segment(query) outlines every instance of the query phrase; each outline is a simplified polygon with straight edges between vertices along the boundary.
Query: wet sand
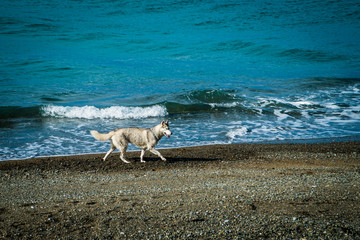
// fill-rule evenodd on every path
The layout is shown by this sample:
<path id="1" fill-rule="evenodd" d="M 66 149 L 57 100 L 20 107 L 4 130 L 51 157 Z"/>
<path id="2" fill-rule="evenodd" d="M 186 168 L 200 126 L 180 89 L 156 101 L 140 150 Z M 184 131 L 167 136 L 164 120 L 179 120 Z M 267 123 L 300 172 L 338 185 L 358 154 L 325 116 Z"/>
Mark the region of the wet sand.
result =
<path id="1" fill-rule="evenodd" d="M 346 142 L 342 143 L 310 144 L 233 144 L 170 149 L 163 149 L 159 151 L 169 160 L 165 163 L 147 151 L 145 157 L 146 163 L 139 163 L 140 152 L 131 152 L 127 155 L 132 164 L 126 164 L 120 161 L 118 153 L 113 153 L 106 162 L 101 161 L 103 154 L 56 157 L 47 157 L 25 160 L 0 162 L 0 239 L 188 239 L 239 239 L 256 238 L 279 239 L 360 239 L 360 142 Z"/>

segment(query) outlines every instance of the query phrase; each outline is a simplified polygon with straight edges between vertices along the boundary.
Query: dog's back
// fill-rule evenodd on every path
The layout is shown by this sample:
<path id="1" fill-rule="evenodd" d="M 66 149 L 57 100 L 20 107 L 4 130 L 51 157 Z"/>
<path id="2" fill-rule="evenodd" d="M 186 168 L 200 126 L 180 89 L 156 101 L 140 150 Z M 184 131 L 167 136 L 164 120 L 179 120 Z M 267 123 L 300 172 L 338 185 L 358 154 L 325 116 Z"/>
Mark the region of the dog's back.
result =
<path id="1" fill-rule="evenodd" d="M 152 130 L 143 128 L 129 127 L 131 128 L 121 128 L 116 130 L 115 133 L 114 139 L 123 143 L 131 143 L 141 148 L 143 148 L 153 144 L 152 137 L 148 138 L 149 132 Z"/>

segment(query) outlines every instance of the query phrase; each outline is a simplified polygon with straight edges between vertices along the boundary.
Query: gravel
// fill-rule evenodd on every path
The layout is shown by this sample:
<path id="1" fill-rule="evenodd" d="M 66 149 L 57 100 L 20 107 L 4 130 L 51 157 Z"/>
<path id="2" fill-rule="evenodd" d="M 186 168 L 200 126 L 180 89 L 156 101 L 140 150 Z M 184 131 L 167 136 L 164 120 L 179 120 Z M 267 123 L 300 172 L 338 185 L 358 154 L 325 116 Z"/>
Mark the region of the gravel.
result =
<path id="1" fill-rule="evenodd" d="M 28 160 L 0 162 L 0 238 L 5 239 L 240 239 L 256 238 L 277 239 L 360 239 L 360 173 L 359 142 L 312 144 L 248 144 L 220 145 L 160 150 L 169 161 L 164 162 L 149 154 L 145 155 L 146 164 L 139 162 L 139 152 L 128 153 L 131 164 L 123 164 L 115 153 L 107 162 L 101 161 L 102 154 L 55 157 L 46 157 Z"/>

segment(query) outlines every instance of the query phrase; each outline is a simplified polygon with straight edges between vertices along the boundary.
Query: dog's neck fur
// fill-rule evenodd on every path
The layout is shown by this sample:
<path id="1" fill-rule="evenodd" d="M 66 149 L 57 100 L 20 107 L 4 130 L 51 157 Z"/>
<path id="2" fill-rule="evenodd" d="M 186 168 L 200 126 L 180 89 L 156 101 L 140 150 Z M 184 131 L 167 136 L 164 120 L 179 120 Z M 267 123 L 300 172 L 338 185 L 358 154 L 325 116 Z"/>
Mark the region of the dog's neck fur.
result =
<path id="1" fill-rule="evenodd" d="M 154 126 L 154 127 L 150 129 L 152 133 L 153 133 L 156 140 L 159 141 L 164 135 L 163 133 L 158 130 L 162 127 L 159 125 L 158 125 Z"/>

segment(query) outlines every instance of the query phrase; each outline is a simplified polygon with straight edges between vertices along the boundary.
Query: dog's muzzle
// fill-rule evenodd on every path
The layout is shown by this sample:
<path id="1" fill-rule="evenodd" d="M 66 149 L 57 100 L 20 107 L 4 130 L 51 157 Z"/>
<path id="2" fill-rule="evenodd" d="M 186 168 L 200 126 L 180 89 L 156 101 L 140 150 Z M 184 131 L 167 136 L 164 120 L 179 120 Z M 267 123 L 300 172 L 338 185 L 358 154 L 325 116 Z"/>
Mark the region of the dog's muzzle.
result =
<path id="1" fill-rule="evenodd" d="M 165 130 L 164 133 L 165 136 L 169 138 L 172 134 L 170 130 Z"/>

